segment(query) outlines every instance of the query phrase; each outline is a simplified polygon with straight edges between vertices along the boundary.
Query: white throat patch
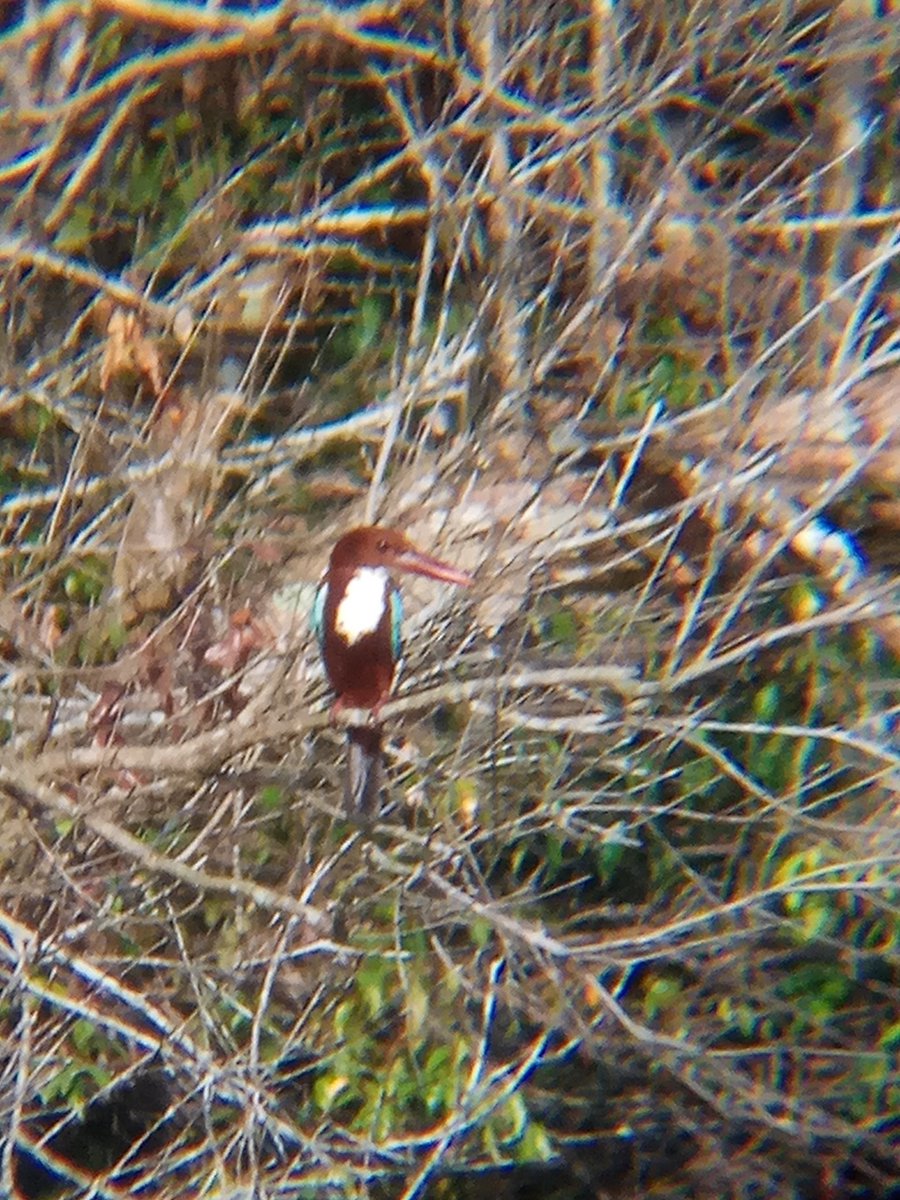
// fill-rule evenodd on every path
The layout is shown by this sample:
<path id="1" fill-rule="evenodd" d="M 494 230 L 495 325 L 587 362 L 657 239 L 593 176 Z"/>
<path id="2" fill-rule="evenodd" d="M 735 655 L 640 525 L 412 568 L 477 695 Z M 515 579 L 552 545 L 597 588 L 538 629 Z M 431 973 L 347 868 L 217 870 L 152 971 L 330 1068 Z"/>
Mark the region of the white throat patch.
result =
<path id="1" fill-rule="evenodd" d="M 362 637 L 375 631 L 385 611 L 388 582 L 388 573 L 383 567 L 362 567 L 354 571 L 336 611 L 335 630 L 348 646 L 354 644 Z"/>

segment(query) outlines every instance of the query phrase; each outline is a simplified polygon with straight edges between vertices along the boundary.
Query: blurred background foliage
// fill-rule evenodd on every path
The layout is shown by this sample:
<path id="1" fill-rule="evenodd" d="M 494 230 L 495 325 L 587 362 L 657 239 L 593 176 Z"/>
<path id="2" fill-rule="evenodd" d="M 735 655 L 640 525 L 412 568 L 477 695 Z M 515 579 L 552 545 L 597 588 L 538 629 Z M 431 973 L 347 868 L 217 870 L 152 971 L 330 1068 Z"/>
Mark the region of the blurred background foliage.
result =
<path id="1" fill-rule="evenodd" d="M 27 1196 L 718 1197 L 884 1197 L 895 1187 L 900 1100 L 898 711 L 900 474 L 898 301 L 900 30 L 888 7 L 851 2 L 531 3 L 190 4 L 147 0 L 22 0 L 5 8 L 0 43 L 0 735 L 0 1121 L 4 1194 Z M 388 709 L 388 790 L 373 828 L 357 829 L 340 809 L 341 745 L 305 622 L 313 587 L 339 529 L 377 516 L 477 574 L 471 596 L 412 588 L 400 701 Z"/>

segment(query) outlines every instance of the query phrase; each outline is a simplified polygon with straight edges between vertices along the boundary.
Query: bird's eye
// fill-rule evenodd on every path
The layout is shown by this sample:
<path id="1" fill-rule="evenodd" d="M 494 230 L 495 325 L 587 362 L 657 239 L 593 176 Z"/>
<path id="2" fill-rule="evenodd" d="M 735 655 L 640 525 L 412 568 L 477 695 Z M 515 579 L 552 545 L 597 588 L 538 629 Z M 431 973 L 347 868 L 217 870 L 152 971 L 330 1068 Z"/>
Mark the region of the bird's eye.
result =
<path id="1" fill-rule="evenodd" d="M 389 548 L 388 541 L 383 538 L 377 542 L 376 546 L 377 550 L 381 553 L 386 553 Z"/>

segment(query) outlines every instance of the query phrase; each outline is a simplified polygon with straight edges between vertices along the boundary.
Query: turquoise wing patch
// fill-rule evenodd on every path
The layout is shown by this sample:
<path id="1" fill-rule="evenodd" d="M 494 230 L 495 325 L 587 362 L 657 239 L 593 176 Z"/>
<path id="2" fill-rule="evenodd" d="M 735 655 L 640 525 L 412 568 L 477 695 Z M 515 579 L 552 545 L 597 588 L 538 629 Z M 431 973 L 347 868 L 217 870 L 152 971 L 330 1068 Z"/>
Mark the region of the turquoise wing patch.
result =
<path id="1" fill-rule="evenodd" d="M 324 616 L 327 588 L 326 584 L 322 582 L 317 589 L 315 595 L 310 616 L 311 626 L 319 645 L 320 649 L 324 650 Z"/>
<path id="2" fill-rule="evenodd" d="M 402 638 L 401 631 L 403 615 L 403 607 L 401 595 L 397 588 L 391 587 L 390 592 L 391 647 L 393 660 L 396 662 L 400 657 L 402 652 Z"/>

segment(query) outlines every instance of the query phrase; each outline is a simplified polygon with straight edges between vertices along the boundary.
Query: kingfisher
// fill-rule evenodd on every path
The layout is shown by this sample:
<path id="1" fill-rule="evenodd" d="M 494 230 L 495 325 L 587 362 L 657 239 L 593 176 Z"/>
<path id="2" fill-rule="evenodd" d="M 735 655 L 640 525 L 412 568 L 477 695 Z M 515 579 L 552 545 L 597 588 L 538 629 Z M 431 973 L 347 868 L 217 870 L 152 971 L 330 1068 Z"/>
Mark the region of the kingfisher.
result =
<path id="1" fill-rule="evenodd" d="M 380 710 L 391 691 L 401 648 L 402 598 L 391 571 L 413 573 L 462 587 L 472 585 L 472 576 L 417 549 L 402 532 L 392 527 L 360 526 L 345 533 L 333 547 L 327 569 L 314 599 L 312 622 L 328 678 L 336 697 L 332 713 L 348 708 L 371 710 L 369 724 L 348 729 L 348 748 L 344 795 L 348 814 L 369 814 L 376 806 L 380 786 L 381 740 Z"/>

